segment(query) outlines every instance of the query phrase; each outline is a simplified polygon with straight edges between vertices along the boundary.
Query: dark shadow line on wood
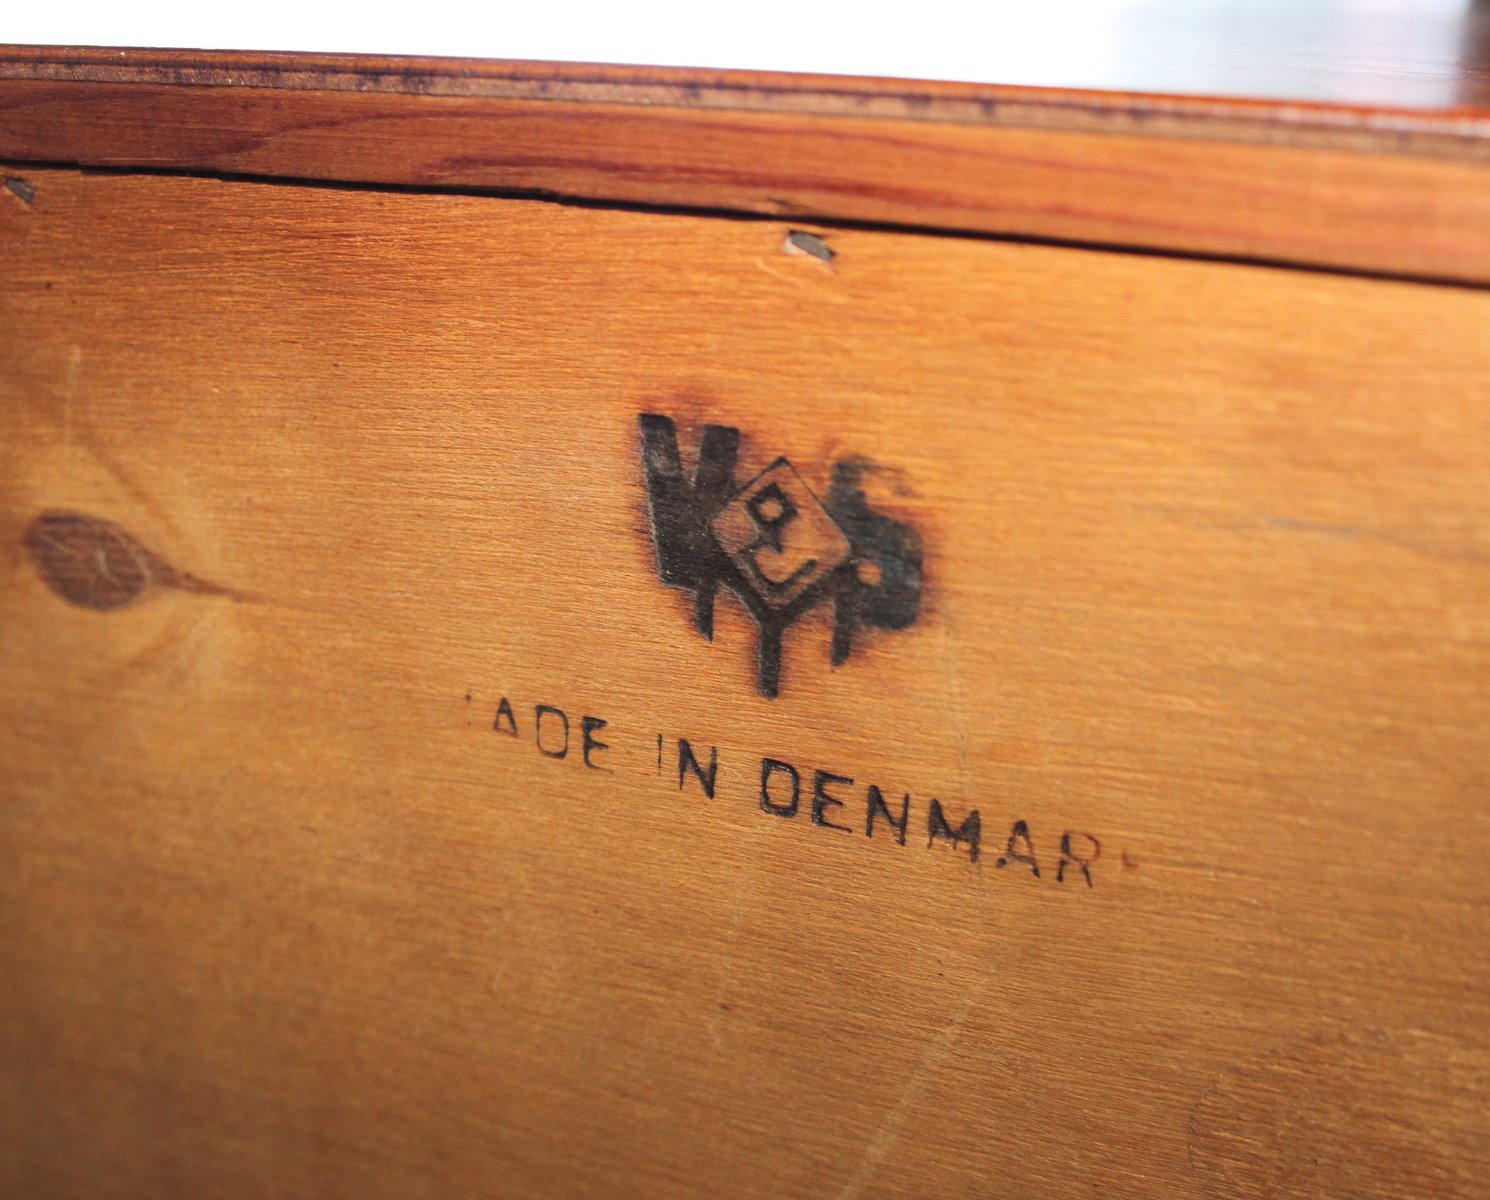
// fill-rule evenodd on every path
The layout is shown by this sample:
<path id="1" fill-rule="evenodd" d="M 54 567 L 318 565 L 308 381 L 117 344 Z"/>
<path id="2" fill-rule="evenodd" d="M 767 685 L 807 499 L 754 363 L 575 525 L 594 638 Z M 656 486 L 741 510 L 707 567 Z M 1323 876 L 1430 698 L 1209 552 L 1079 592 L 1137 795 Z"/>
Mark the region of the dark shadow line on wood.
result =
<path id="1" fill-rule="evenodd" d="M 1490 289 L 1490 281 L 1480 282 L 1420 272 L 1394 271 L 1296 261 L 1287 258 L 1143 246 L 1030 234 L 998 233 L 973 228 L 827 216 L 804 207 L 773 213 L 700 205 L 671 204 L 581 196 L 540 188 L 508 188 L 467 185 L 405 184 L 327 179 L 203 169 L 97 165 L 71 161 L 4 159 L 0 164 L 5 170 L 72 170 L 88 176 L 174 178 L 279 187 L 399 195 L 443 195 L 538 202 L 570 208 L 770 224 L 795 229 L 806 223 L 834 230 L 898 234 L 1017 245 L 1034 245 L 1137 257 L 1215 263 L 1343 277 L 1420 284 L 1479 292 Z"/>

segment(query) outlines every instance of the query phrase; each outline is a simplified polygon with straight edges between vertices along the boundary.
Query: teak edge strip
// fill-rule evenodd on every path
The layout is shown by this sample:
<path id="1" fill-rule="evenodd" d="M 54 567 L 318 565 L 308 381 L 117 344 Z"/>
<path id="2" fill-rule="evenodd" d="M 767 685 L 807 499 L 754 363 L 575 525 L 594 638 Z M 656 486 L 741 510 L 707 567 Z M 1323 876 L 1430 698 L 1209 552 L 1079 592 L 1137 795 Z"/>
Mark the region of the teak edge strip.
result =
<path id="1" fill-rule="evenodd" d="M 158 84 L 583 102 L 884 118 L 1088 132 L 1132 132 L 1295 144 L 1317 138 L 1320 145 L 1382 151 L 1490 155 L 1490 111 L 1471 107 L 1438 110 L 1090 90 L 761 72 L 449 58 L 0 46 L 0 80 Z"/>
<path id="2" fill-rule="evenodd" d="M 1415 110 L 738 72 L 350 56 L 0 47 L 0 157 L 11 161 L 279 177 L 288 179 L 523 192 L 606 202 L 731 211 L 796 219 L 857 222 L 1241 259 L 1477 284 L 1490 283 L 1490 113 L 1479 109 Z"/>

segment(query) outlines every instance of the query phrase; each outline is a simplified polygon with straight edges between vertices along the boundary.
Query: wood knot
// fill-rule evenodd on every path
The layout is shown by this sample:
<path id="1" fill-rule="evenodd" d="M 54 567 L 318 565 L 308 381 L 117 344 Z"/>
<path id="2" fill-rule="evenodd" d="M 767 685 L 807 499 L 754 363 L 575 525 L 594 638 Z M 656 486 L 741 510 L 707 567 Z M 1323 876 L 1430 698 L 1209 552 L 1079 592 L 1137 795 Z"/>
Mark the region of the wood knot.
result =
<path id="1" fill-rule="evenodd" d="M 102 518 L 66 510 L 47 510 L 36 517 L 26 529 L 23 541 L 44 583 L 62 600 L 94 611 L 111 612 L 132 605 L 154 587 L 169 587 L 201 594 L 234 596 L 234 592 L 179 571 L 117 524 Z"/>

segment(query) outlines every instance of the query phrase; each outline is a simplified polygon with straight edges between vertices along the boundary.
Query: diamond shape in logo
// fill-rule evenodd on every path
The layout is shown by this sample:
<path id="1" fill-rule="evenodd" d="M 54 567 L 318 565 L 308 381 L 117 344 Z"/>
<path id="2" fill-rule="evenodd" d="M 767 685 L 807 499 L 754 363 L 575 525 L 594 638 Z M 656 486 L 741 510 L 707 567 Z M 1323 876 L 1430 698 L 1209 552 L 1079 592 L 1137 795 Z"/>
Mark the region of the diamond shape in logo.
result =
<path id="1" fill-rule="evenodd" d="M 850 558 L 851 547 L 844 533 L 787 460 L 783 456 L 733 495 L 712 518 L 709 527 L 716 541 L 756 594 L 774 609 L 789 606 Z"/>

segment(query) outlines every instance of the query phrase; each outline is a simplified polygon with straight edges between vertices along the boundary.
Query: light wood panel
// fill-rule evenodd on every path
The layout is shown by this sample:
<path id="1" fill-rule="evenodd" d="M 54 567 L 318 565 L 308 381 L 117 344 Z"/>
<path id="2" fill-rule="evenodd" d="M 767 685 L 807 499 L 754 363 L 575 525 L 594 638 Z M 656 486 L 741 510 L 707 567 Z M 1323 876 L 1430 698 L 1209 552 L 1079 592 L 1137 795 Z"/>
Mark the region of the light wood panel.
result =
<path id="1" fill-rule="evenodd" d="M 436 187 L 517 190 L 599 201 L 720 209 L 797 219 L 867 222 L 1248 259 L 1480 283 L 1490 282 L 1490 198 L 1486 111 L 1280 104 L 1131 94 L 720 73 L 452 61 L 11 48 L 0 52 L 0 159 Z"/>
<path id="2" fill-rule="evenodd" d="M 0 1193 L 40 1197 L 473 1196 L 1476 1196 L 1487 1177 L 1487 670 L 1490 666 L 1490 296 L 1471 290 L 1053 248 L 457 197 L 7 169 L 30 194 L 0 193 L 0 761 Z M 833 464 L 858 464 L 867 508 L 915 532 L 923 590 L 905 628 L 859 628 L 837 668 L 826 605 L 786 629 L 779 697 L 759 694 L 753 621 L 726 589 L 705 642 L 686 593 L 659 580 L 637 425 L 644 412 L 674 418 L 685 457 L 708 422 L 741 431 L 737 484 L 786 455 L 806 489 L 833 505 Z M 794 817 L 762 810 L 762 759 L 794 767 L 803 791 Z M 864 837 L 870 783 L 893 808 L 910 795 L 905 845 L 882 817 Z M 950 831 L 979 811 L 980 850 L 933 833 L 933 797 Z M 768 801 L 786 808 L 791 774 L 768 766 Z"/>

